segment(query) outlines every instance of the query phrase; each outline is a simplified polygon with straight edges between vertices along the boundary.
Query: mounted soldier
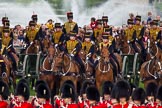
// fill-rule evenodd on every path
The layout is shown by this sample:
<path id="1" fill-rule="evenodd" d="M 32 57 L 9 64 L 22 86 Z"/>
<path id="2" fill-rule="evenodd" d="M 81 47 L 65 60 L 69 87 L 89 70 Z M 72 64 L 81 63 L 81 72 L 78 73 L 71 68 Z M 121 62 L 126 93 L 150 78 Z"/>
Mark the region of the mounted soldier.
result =
<path id="1" fill-rule="evenodd" d="M 62 32 L 62 28 L 61 23 L 55 23 L 55 30 L 52 37 L 52 40 L 56 47 L 57 45 L 61 51 L 62 49 L 63 51 L 63 42 L 65 41 L 64 38 L 64 33 Z"/>
<path id="2" fill-rule="evenodd" d="M 87 57 L 90 59 L 88 59 L 92 64 L 93 62 L 94 68 L 96 66 L 95 63 L 95 62 L 92 56 L 93 56 L 95 52 L 95 48 L 94 44 L 91 43 L 91 39 L 92 33 L 90 32 L 86 32 L 84 36 L 84 40 L 82 44 L 82 49 L 84 49 L 86 53 L 86 55 L 90 55 Z"/>
<path id="3" fill-rule="evenodd" d="M 92 39 L 92 40 L 98 44 L 100 43 L 98 42 L 101 42 L 103 30 L 102 21 L 102 19 L 98 19 L 97 21 L 97 25 L 95 29 L 94 28 L 94 33 Z"/>
<path id="4" fill-rule="evenodd" d="M 138 52 L 137 46 L 135 45 L 136 37 L 137 33 L 136 35 L 136 31 L 133 27 L 134 22 L 133 21 L 132 19 L 128 19 L 127 21 L 128 27 L 125 31 L 124 29 L 125 39 L 125 41 L 129 42 L 127 43 L 129 44 L 133 47 L 135 52 Z"/>
<path id="5" fill-rule="evenodd" d="M 72 12 L 68 12 L 67 15 L 68 21 L 64 23 L 63 27 L 63 31 L 65 35 L 65 39 L 66 41 L 69 40 L 68 33 L 69 35 L 70 31 L 74 31 L 77 35 L 78 33 L 78 27 L 77 23 L 73 21 L 73 13 Z"/>
<path id="6" fill-rule="evenodd" d="M 114 37 L 111 35 L 110 36 L 110 31 L 106 31 L 105 34 L 104 32 L 102 36 L 103 40 L 100 44 L 99 42 L 99 48 L 101 52 L 102 47 L 108 47 L 109 53 L 110 61 L 113 66 L 113 71 L 115 76 L 117 76 L 117 74 L 120 74 L 120 66 L 116 56 L 114 55 L 115 43 Z M 115 62 L 116 64 L 117 62 L 117 68 L 116 66 Z"/>
<path id="7" fill-rule="evenodd" d="M 67 41 L 65 46 L 66 48 L 65 47 L 65 52 L 66 52 L 77 61 L 80 66 L 82 72 L 86 72 L 85 71 L 84 65 L 82 61 L 78 55 L 79 50 L 80 52 L 81 47 L 81 43 L 80 43 L 76 40 L 76 36 L 77 34 L 73 31 L 72 30 L 69 34 L 70 38 L 71 39 Z"/>
<path id="8" fill-rule="evenodd" d="M 38 15 L 34 14 L 33 14 L 31 18 L 33 22 L 34 20 L 35 24 L 35 28 L 38 29 L 38 32 L 40 36 L 39 35 L 39 39 L 43 39 L 42 29 L 41 24 L 38 23 Z"/>
<path id="9" fill-rule="evenodd" d="M 137 35 L 136 40 L 141 47 L 142 49 L 142 54 L 143 56 L 142 56 L 144 59 L 145 60 L 144 56 L 145 57 L 146 57 L 146 52 L 143 41 L 142 38 L 143 40 L 144 30 L 145 32 L 144 26 L 140 24 L 141 20 L 141 16 L 137 15 L 135 19 L 136 20 L 136 24 L 133 26 L 136 31 L 136 37 Z"/>
<path id="10" fill-rule="evenodd" d="M 36 43 L 39 39 L 40 35 L 39 34 L 39 30 L 36 26 L 36 23 L 34 21 L 30 21 L 29 23 L 29 27 L 27 31 L 26 32 L 26 39 L 25 40 L 28 46 L 34 42 L 35 41 Z"/>
<path id="11" fill-rule="evenodd" d="M 153 20 L 151 24 L 152 24 L 152 26 L 150 30 L 150 36 L 152 41 L 155 42 L 157 38 L 159 31 L 160 31 L 158 27 L 157 28 L 158 22 L 157 20 Z"/>
<path id="12" fill-rule="evenodd" d="M 11 59 L 12 64 L 12 68 L 15 73 L 17 70 L 17 66 L 18 58 L 16 54 L 16 52 L 13 46 L 13 40 L 10 35 L 11 31 L 10 32 L 9 25 L 8 27 L 4 27 L 2 35 L 2 43 L 6 48 L 5 52 L 6 50 L 5 54 L 6 52 L 7 56 Z"/>

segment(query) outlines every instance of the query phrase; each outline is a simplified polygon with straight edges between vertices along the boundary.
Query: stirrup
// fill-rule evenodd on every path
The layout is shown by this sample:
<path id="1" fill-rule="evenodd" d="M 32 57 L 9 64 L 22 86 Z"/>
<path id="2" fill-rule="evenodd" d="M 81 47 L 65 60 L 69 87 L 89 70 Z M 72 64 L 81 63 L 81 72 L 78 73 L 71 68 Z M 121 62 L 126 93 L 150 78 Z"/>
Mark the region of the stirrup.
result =
<path id="1" fill-rule="evenodd" d="M 7 76 L 6 72 L 3 72 L 2 75 L 3 78 L 6 78 Z"/>

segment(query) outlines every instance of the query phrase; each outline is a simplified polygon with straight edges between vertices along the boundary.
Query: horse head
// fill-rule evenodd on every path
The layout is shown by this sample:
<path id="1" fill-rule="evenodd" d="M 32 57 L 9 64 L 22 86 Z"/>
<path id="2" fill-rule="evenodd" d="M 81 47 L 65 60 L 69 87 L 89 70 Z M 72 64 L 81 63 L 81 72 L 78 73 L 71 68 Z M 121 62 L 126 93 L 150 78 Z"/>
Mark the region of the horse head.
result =
<path id="1" fill-rule="evenodd" d="M 81 49 L 78 54 L 81 59 L 85 61 L 86 59 L 86 47 L 85 45 L 84 49 Z"/>
<path id="2" fill-rule="evenodd" d="M 151 57 L 151 60 L 148 61 L 147 64 L 144 69 L 146 70 L 143 72 L 143 78 L 146 79 L 153 79 L 157 80 L 159 78 L 159 74 L 160 76 L 162 72 L 162 67 L 161 63 L 157 58 L 155 55 L 152 59 Z"/>
<path id="3" fill-rule="evenodd" d="M 109 52 L 108 47 L 106 47 L 100 46 L 102 47 L 100 53 L 101 51 L 101 57 L 104 61 L 104 63 L 108 63 L 109 61 L 109 57 L 110 53 Z"/>
<path id="4" fill-rule="evenodd" d="M 55 48 L 52 46 L 48 48 L 48 56 L 47 54 L 49 62 L 52 63 L 55 55 Z"/>

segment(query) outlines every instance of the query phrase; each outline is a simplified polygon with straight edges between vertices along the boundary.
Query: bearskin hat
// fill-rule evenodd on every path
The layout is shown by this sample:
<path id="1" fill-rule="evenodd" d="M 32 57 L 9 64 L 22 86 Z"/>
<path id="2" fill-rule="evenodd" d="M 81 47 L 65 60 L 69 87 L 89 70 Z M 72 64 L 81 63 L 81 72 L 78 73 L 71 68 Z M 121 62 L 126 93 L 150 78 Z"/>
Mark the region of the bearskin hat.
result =
<path id="1" fill-rule="evenodd" d="M 110 95 L 113 88 L 113 83 L 110 81 L 105 81 L 102 87 L 102 94 L 104 95 L 105 94 L 109 94 Z"/>
<path id="2" fill-rule="evenodd" d="M 4 27 L 3 30 L 4 33 L 9 33 L 10 32 L 10 28 L 8 27 Z"/>
<path id="3" fill-rule="evenodd" d="M 69 18 L 73 18 L 73 12 L 68 12 L 67 15 L 68 20 Z"/>
<path id="4" fill-rule="evenodd" d="M 48 85 L 44 83 L 40 83 L 40 85 L 39 83 L 36 90 L 37 94 L 38 99 L 39 98 L 43 98 L 47 100 L 49 99 L 51 95 L 50 92 Z"/>
<path id="5" fill-rule="evenodd" d="M 143 88 L 136 88 L 133 92 L 132 94 L 132 98 L 133 102 L 135 100 L 141 101 L 141 104 L 145 104 L 144 103 L 146 96 L 146 94 Z"/>
<path id="6" fill-rule="evenodd" d="M 116 86 L 115 92 L 117 97 L 118 102 L 120 100 L 118 99 L 125 97 L 127 101 L 128 99 L 129 101 L 130 94 L 130 90 L 131 92 L 130 87 L 130 86 L 128 82 L 124 80 L 120 80 L 122 81 L 118 81 L 115 86 Z"/>
<path id="7" fill-rule="evenodd" d="M 104 21 L 108 22 L 108 16 L 102 16 L 102 21 Z"/>
<path id="8" fill-rule="evenodd" d="M 162 100 L 162 87 L 161 85 L 158 89 L 156 96 L 156 98 L 160 100 L 161 102 Z"/>
<path id="9" fill-rule="evenodd" d="M 55 23 L 55 28 L 61 28 L 61 26 L 62 28 L 61 23 Z"/>
<path id="10" fill-rule="evenodd" d="M 146 95 L 148 96 L 152 96 L 156 97 L 157 90 L 158 88 L 157 84 L 156 84 L 152 82 L 151 82 L 147 85 L 146 90 Z"/>
<path id="11" fill-rule="evenodd" d="M 7 20 L 8 20 L 8 17 L 2 17 L 2 23 Z"/>
<path id="12" fill-rule="evenodd" d="M 84 36 L 84 38 L 90 38 L 91 36 L 91 32 L 86 32 Z"/>
<path id="13" fill-rule="evenodd" d="M 29 82 L 25 79 L 23 78 L 18 81 L 26 84 L 29 86 Z"/>
<path id="14" fill-rule="evenodd" d="M 133 19 L 128 19 L 127 22 L 127 24 L 132 24 L 133 25 L 134 24 Z"/>
<path id="15" fill-rule="evenodd" d="M 97 22 L 96 20 L 97 25 L 102 25 L 102 19 L 97 19 Z"/>
<path id="16" fill-rule="evenodd" d="M 16 87 L 16 92 L 14 93 L 18 96 L 19 95 L 23 96 L 25 100 L 28 100 L 30 95 L 30 92 L 29 87 L 27 83 L 22 81 L 19 81 Z"/>
<path id="17" fill-rule="evenodd" d="M 135 19 L 136 20 L 141 21 L 141 16 L 137 15 Z"/>
<path id="18" fill-rule="evenodd" d="M 80 92 L 81 95 L 86 93 L 87 86 L 88 87 L 92 85 L 94 84 L 90 81 L 86 80 L 85 80 L 82 85 Z"/>
<path id="19" fill-rule="evenodd" d="M 33 21 L 30 21 L 29 24 L 29 26 L 35 26 L 37 24 Z"/>
<path id="20" fill-rule="evenodd" d="M 37 89 L 38 85 L 42 83 L 46 85 L 47 83 L 43 80 L 37 80 L 35 84 L 35 91 Z"/>
<path id="21" fill-rule="evenodd" d="M 3 25 L 6 27 L 10 26 L 10 21 L 7 19 L 3 21 Z"/>
<path id="22" fill-rule="evenodd" d="M 61 95 L 62 93 L 61 97 L 64 98 L 70 98 L 73 100 L 71 101 L 76 101 L 76 94 L 74 86 L 72 84 L 64 83 L 62 87 L 61 88 Z"/>
<path id="23" fill-rule="evenodd" d="M 70 31 L 69 34 L 69 36 L 76 36 L 78 34 L 74 31 Z"/>
<path id="24" fill-rule="evenodd" d="M 38 18 L 36 14 L 33 14 L 35 15 L 31 15 L 33 16 L 31 17 L 34 22 L 36 20 L 37 22 Z"/>
<path id="25" fill-rule="evenodd" d="M 9 87 L 8 86 L 4 81 L 0 80 L 0 94 L 5 101 L 8 97 L 9 95 Z"/>
<path id="26" fill-rule="evenodd" d="M 86 89 L 87 99 L 91 100 L 95 100 L 95 101 L 99 102 L 100 95 L 98 89 L 94 86 L 90 86 Z"/>

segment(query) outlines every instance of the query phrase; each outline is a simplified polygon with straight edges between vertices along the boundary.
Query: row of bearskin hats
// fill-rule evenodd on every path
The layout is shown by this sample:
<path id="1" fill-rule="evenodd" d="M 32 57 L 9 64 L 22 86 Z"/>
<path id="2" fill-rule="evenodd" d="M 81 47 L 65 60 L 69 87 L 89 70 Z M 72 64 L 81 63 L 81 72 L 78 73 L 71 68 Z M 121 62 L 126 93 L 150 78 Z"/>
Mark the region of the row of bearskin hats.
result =
<path id="1" fill-rule="evenodd" d="M 146 91 L 142 88 L 140 88 L 136 87 L 131 85 L 133 84 L 130 84 L 126 81 L 123 80 L 119 81 L 115 84 L 111 83 L 113 82 L 108 81 L 104 82 L 102 88 L 102 97 L 105 94 L 110 95 L 113 100 L 114 98 L 118 100 L 119 102 L 120 98 L 126 98 L 127 102 L 130 98 L 131 95 L 133 101 L 136 100 L 141 102 L 141 104 L 144 104 L 145 102 L 146 96 L 152 96 L 161 101 L 162 101 L 162 87 L 161 85 L 158 89 L 158 86 L 154 83 L 149 83 L 146 89 Z M 87 98 L 90 100 L 94 100 L 98 102 L 99 101 L 99 97 L 100 97 L 99 93 L 97 89 L 93 84 L 93 83 L 89 81 L 85 81 L 82 86 L 80 94 L 83 95 L 83 94 L 87 94 Z M 134 90 L 133 89 L 132 91 L 133 87 L 135 87 Z"/>

